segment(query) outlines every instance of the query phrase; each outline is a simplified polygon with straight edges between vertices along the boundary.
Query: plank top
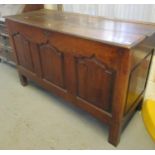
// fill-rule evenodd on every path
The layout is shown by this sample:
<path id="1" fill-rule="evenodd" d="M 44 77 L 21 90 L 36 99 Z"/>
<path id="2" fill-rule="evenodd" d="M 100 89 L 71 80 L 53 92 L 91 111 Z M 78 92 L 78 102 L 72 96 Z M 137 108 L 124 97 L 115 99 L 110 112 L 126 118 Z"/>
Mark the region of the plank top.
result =
<path id="1" fill-rule="evenodd" d="M 83 38 L 100 42 L 108 44 L 126 48 L 131 48 L 138 44 L 139 43 L 147 37 L 152 36 L 155 31 L 155 26 L 150 24 L 144 23 L 138 23 L 108 19 L 103 17 L 99 17 L 87 15 L 76 13 L 62 12 L 53 10 L 41 9 L 43 10 L 29 12 L 18 15 L 10 16 L 6 17 L 7 19 L 33 26 L 62 33 L 71 35 Z"/>

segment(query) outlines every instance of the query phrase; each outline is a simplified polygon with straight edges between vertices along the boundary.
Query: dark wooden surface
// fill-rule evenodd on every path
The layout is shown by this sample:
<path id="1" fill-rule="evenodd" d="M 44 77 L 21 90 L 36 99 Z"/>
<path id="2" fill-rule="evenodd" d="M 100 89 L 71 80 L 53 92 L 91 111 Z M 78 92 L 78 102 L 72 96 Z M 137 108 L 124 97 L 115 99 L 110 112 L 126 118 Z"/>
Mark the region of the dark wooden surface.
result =
<path id="1" fill-rule="evenodd" d="M 28 79 L 33 80 L 46 89 L 72 103 L 85 110 L 109 126 L 109 142 L 116 146 L 119 142 L 122 130 L 134 113 L 141 105 L 145 91 L 148 75 L 153 53 L 153 45 L 148 44 L 148 38 L 150 39 L 154 35 L 153 26 L 149 25 L 132 23 L 130 24 L 113 21 L 101 18 L 75 14 L 63 13 L 52 11 L 43 10 L 32 13 L 10 17 L 8 17 L 7 22 L 11 42 L 15 53 L 17 66 L 18 71 L 21 83 L 25 87 L 28 83 Z M 109 25 L 109 22 L 114 24 L 117 27 L 107 31 L 105 28 L 106 24 Z M 122 40 L 121 44 L 117 42 L 107 41 L 108 39 L 113 37 L 117 40 Z M 118 29 L 117 25 L 125 25 L 126 29 Z M 129 38 L 132 42 L 130 46 L 126 46 L 126 42 Z M 97 40 L 93 35 L 99 34 Z M 93 23 L 92 25 L 88 24 L 89 19 Z M 77 31 L 73 32 L 76 24 Z M 138 45 L 139 37 L 142 39 Z M 116 34 L 112 32 L 116 30 Z M 86 25 L 88 26 L 86 31 Z M 89 31 L 91 33 L 85 33 Z"/>
<path id="2" fill-rule="evenodd" d="M 130 48 L 137 44 L 141 41 L 146 37 L 152 35 L 153 32 L 154 34 L 154 25 L 144 24 L 134 23 L 130 23 L 126 22 L 107 19 L 101 18 L 103 17 L 98 17 L 73 13 L 69 13 L 60 11 L 48 10 L 44 9 L 42 10 L 30 13 L 22 14 L 17 16 L 7 17 L 12 20 L 34 26 L 63 33 L 72 35 L 101 42 L 113 45 L 115 45 L 123 47 Z"/>

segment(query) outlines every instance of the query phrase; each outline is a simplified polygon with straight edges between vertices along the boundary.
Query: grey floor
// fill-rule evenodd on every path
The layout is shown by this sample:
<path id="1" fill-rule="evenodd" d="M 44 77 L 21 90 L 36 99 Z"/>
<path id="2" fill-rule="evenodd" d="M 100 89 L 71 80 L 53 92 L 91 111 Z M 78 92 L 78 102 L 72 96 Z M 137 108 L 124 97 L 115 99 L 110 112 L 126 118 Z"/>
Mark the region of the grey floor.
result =
<path id="1" fill-rule="evenodd" d="M 108 132 L 107 127 L 92 117 L 87 113 L 67 103 L 35 85 L 32 83 L 26 87 L 22 87 L 19 82 L 17 74 L 14 68 L 3 63 L 0 63 L 0 149 L 155 149 L 155 145 L 148 134 L 144 126 L 141 116 L 140 112 L 137 112 L 123 133 L 121 139 L 121 141 L 117 148 L 114 147 L 107 142 Z"/>

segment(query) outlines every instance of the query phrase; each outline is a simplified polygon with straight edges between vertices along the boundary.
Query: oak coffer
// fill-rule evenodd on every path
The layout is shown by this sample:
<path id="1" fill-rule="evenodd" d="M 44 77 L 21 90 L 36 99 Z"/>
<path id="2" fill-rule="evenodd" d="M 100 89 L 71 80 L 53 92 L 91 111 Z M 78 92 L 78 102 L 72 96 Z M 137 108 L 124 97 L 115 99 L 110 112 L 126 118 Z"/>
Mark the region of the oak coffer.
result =
<path id="1" fill-rule="evenodd" d="M 155 26 L 148 23 L 132 22 L 107 19 L 102 17 L 97 17 L 72 13 L 62 12 L 43 9 L 39 11 L 35 11 L 7 17 L 6 21 L 12 46 L 15 56 L 19 75 L 22 86 L 27 86 L 28 79 L 34 81 L 46 89 L 85 110 L 109 126 L 109 142 L 116 146 L 120 139 L 121 132 L 136 110 L 141 108 L 142 103 L 145 90 L 154 48 L 154 36 Z"/>

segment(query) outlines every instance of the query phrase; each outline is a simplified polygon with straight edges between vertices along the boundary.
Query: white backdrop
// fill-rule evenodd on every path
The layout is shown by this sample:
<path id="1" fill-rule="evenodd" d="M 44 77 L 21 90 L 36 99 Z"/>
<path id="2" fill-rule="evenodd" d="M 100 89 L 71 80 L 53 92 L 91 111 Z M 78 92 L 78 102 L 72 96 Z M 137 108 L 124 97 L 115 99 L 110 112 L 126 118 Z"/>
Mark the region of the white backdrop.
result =
<path id="1" fill-rule="evenodd" d="M 94 4 L 96 5 L 88 4 L 64 4 L 64 11 L 73 12 L 83 13 L 86 14 L 103 16 L 113 18 L 124 19 L 137 20 L 151 22 L 155 22 L 155 5 L 149 4 Z"/>

